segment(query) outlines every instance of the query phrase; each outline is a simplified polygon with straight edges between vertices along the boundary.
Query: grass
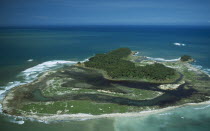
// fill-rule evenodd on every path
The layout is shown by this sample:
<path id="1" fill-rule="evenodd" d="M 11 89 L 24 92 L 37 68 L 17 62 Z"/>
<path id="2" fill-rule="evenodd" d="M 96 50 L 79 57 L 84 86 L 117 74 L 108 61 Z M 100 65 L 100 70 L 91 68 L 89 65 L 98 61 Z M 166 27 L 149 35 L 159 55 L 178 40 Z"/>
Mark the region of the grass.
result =
<path id="1" fill-rule="evenodd" d="M 71 75 L 67 76 L 63 77 L 65 78 L 53 76 L 51 79 L 49 76 L 47 80 L 45 80 L 46 84 L 47 85 L 43 88 L 41 90 L 42 95 L 46 97 L 54 97 L 67 95 L 76 94 L 98 94 L 112 96 L 116 97 L 120 97 L 137 100 L 141 100 L 150 99 L 156 97 L 160 95 L 160 92 L 148 90 L 139 89 L 126 87 L 125 86 L 121 86 L 117 84 L 112 84 L 112 88 L 100 87 L 96 87 L 82 80 L 78 80 L 74 79 L 71 78 Z M 68 86 L 62 86 L 63 82 L 64 84 L 65 82 L 70 83 L 66 85 Z M 115 90 L 126 92 L 127 93 L 120 93 Z M 92 76 L 89 73 L 90 77 Z M 74 71 L 76 67 L 74 67 Z M 79 88 L 78 86 L 79 84 Z"/>
<path id="2" fill-rule="evenodd" d="M 63 68 L 62 71 L 64 71 L 63 74 L 57 71 L 54 75 L 47 77 L 39 83 L 35 84 L 36 86 L 26 87 L 21 87 L 22 89 L 26 88 L 27 89 L 33 88 L 40 87 L 42 95 L 46 97 L 53 97 L 55 98 L 59 96 L 64 97 L 58 101 L 46 102 L 34 102 L 28 99 L 25 101 L 15 101 L 15 105 L 17 109 L 17 113 L 29 114 L 38 113 L 39 115 L 46 114 L 72 114 L 83 113 L 95 115 L 114 113 L 136 112 L 148 109 L 148 107 L 143 106 L 139 107 L 133 106 L 119 105 L 115 103 L 110 103 L 96 102 L 89 100 L 66 100 L 64 95 L 70 96 L 68 95 L 81 94 L 93 94 L 110 96 L 115 97 L 119 97 L 126 98 L 134 100 L 141 100 L 152 99 L 161 95 L 162 95 L 162 92 L 140 89 L 123 86 L 119 84 L 110 84 L 112 87 L 107 88 L 99 84 L 99 85 L 93 83 L 86 81 L 80 76 L 82 79 L 78 78 L 72 79 L 72 75 L 67 73 L 69 72 L 71 71 L 77 75 L 82 75 L 82 73 L 85 73 L 85 76 L 89 77 L 93 76 L 98 73 L 98 74 L 102 73 L 106 78 L 106 72 L 97 69 L 93 70 L 90 68 L 86 69 L 82 67 L 76 67 L 72 68 Z M 165 65 L 175 69 L 179 72 L 184 76 L 182 81 L 186 81 L 190 83 L 190 86 L 200 92 L 208 93 L 210 85 L 210 80 L 200 80 L 199 78 L 201 77 L 198 72 L 190 70 L 186 63 L 178 62 L 160 62 Z M 140 63 L 136 63 L 136 66 L 143 66 L 149 63 L 149 59 L 148 61 L 144 61 Z M 184 100 L 192 102 L 197 100 L 196 95 L 195 97 L 183 99 Z M 63 87 L 63 83 L 68 82 L 67 86 Z M 124 59 L 133 60 L 131 56 Z M 96 72 L 91 74 L 89 71 Z M 131 80 L 125 78 L 123 80 Z M 177 75 L 174 79 L 178 77 L 178 72 Z M 125 92 L 120 94 L 120 91 Z M 18 94 L 19 92 L 24 93 L 20 91 L 15 94 Z M 147 80 L 143 81 L 152 82 Z M 66 74 L 65 72 L 66 70 L 68 70 Z M 100 88 L 95 86 L 101 86 Z M 153 108 L 153 106 L 149 107 L 149 108 Z M 25 100 L 24 95 L 22 96 Z M 88 80 L 93 80 L 88 78 Z"/>
<path id="3" fill-rule="evenodd" d="M 112 89 L 108 88 L 99 89 L 82 87 L 80 88 L 75 88 L 74 82 L 71 83 L 73 84 L 68 86 L 70 87 L 62 87 L 63 80 L 60 77 L 59 79 L 55 78 L 50 81 L 54 80 L 53 81 L 53 82 L 40 91 L 42 92 L 42 96 L 43 95 L 46 97 L 53 97 L 65 95 L 76 94 L 97 94 L 106 95 L 110 96 L 127 98 L 137 100 L 141 100 L 150 99 L 158 96 L 162 93 L 155 91 L 147 90 L 132 88 L 130 88 L 118 85 L 113 85 L 113 89 L 115 89 L 117 89 L 128 93 L 122 94 L 124 93 L 120 93 L 113 91 L 111 91 Z M 75 83 L 78 84 L 87 85 L 84 83 L 80 83 L 79 81 Z"/>
<path id="4" fill-rule="evenodd" d="M 24 105 L 19 111 L 20 112 L 29 114 L 33 112 L 41 114 L 74 114 L 83 113 L 95 115 L 105 114 L 112 113 L 122 113 L 126 112 L 137 111 L 143 109 L 143 106 L 142 108 L 131 106 L 127 106 L 109 103 L 97 103 L 85 100 L 73 100 L 69 101 L 61 101 L 51 102 L 43 103 L 45 102 L 32 103 Z"/>
<path id="5" fill-rule="evenodd" d="M 46 97 L 53 97 L 65 95 L 78 94 L 98 94 L 111 96 L 118 97 L 127 98 L 135 100 L 142 100 L 154 98 L 160 95 L 162 93 L 160 92 L 148 90 L 138 89 L 133 88 L 129 88 L 129 93 L 124 94 L 122 93 L 113 92 L 108 90 L 104 90 L 88 89 L 83 89 L 79 88 L 77 89 L 73 88 L 69 89 L 69 88 L 67 89 L 61 88 L 61 90 L 51 90 L 51 92 L 44 93 L 42 94 Z M 116 87 L 119 88 L 123 88 L 123 87 Z"/>

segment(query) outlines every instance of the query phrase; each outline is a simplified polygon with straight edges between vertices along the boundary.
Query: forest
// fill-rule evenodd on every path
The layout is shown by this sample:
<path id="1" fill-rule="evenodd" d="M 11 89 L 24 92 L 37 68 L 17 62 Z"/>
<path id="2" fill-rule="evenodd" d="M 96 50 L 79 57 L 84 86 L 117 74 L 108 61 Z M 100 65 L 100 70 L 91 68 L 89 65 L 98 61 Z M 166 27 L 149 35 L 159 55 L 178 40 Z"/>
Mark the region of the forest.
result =
<path id="1" fill-rule="evenodd" d="M 128 48 L 120 48 L 115 50 L 114 50 L 105 54 L 96 54 L 93 58 L 92 56 L 89 60 L 84 63 L 86 67 L 101 69 L 107 72 L 108 75 L 112 78 L 129 78 L 146 79 L 150 79 L 154 80 L 163 81 L 169 79 L 175 75 L 176 74 L 174 69 L 170 68 L 167 67 L 162 64 L 158 63 L 156 63 L 144 66 L 135 66 L 135 63 L 134 63 L 130 61 L 122 59 L 124 58 L 131 54 L 133 52 Z"/>

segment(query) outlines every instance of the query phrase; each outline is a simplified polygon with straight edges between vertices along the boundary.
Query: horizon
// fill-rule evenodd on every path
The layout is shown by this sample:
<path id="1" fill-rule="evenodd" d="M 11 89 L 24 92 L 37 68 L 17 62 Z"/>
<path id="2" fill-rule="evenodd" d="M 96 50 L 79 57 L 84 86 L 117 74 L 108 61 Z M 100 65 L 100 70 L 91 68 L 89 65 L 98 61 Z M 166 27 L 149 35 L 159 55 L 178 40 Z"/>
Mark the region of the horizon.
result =
<path id="1" fill-rule="evenodd" d="M 197 26 L 210 26 L 210 16 L 208 15 L 210 11 L 210 0 L 204 0 L 200 1 L 196 0 L 178 0 L 174 1 L 164 0 L 159 0 L 158 2 L 155 0 L 114 0 L 116 1 L 109 0 L 105 1 L 101 0 L 76 0 L 78 1 L 70 0 L 35 0 L 37 1 L 29 0 L 19 0 L 18 2 L 15 0 L 1 0 L 0 3 L 0 27 L 17 26 L 21 27 L 28 26 L 78 26 L 101 25 L 99 26 L 108 25 L 135 25 L 133 26 L 142 25 L 155 25 L 159 26 L 164 25 L 174 25 Z"/>
<path id="2" fill-rule="evenodd" d="M 88 27 L 88 28 L 95 27 L 123 27 L 121 28 L 126 27 L 175 27 L 173 28 L 178 27 L 182 28 L 193 27 L 206 27 L 206 28 L 210 27 L 210 25 L 119 25 L 115 24 L 117 25 L 28 25 L 24 26 L 20 25 L 12 26 L 0 26 L 0 29 L 13 28 L 21 28 L 19 29 L 24 28 L 22 29 L 27 28 L 25 29 L 29 28 L 27 29 L 33 28 L 31 29 L 35 28 L 33 29 L 40 28 L 70 28 L 85 27 L 83 28 Z"/>

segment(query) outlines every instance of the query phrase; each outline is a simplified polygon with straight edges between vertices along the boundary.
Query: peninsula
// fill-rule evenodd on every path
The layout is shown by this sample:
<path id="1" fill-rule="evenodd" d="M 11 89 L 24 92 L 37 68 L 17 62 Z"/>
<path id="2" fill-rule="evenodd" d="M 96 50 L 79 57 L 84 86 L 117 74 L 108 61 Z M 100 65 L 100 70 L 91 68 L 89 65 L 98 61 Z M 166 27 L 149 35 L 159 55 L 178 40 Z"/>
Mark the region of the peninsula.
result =
<path id="1" fill-rule="evenodd" d="M 62 68 L 47 72 L 38 77 L 38 79 L 31 83 L 16 87 L 10 90 L 3 101 L 3 112 L 11 115 L 37 118 L 50 117 L 54 116 L 62 118 L 63 114 L 69 116 L 68 118 L 81 116 L 81 114 L 88 117 L 89 115 L 106 116 L 115 113 L 137 113 L 143 111 L 152 110 L 181 105 L 188 103 L 197 103 L 210 100 L 210 80 L 209 76 L 200 70 L 195 68 L 188 62 L 193 60 L 190 56 L 183 56 L 180 61 L 170 62 L 161 62 L 147 59 L 147 57 L 135 55 L 136 51 L 132 51 L 128 48 L 120 48 L 104 54 L 97 54 L 89 59 L 88 61 L 78 63 L 72 66 L 66 66 Z"/>

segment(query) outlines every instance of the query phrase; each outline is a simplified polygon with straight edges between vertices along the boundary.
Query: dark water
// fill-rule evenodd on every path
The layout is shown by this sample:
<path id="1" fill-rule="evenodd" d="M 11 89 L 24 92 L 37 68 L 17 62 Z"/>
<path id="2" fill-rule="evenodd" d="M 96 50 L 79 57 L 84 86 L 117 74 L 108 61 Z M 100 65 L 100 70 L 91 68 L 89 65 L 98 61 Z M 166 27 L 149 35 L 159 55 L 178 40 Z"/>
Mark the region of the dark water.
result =
<path id="1" fill-rule="evenodd" d="M 86 99 L 97 102 L 108 103 L 113 103 L 122 105 L 133 106 L 156 106 L 161 105 L 161 106 L 173 104 L 183 98 L 185 98 L 189 97 L 194 93 L 197 91 L 193 89 L 185 89 L 184 87 L 188 85 L 188 83 L 183 84 L 179 86 L 180 87 L 176 90 L 171 91 L 163 90 L 156 88 L 161 84 L 143 82 L 131 81 L 114 81 L 106 79 L 100 74 L 95 71 L 85 69 L 85 72 L 78 72 L 70 71 L 68 70 L 63 73 L 62 72 L 63 77 L 72 78 L 75 80 L 74 81 L 70 81 L 63 84 L 62 86 L 65 87 L 71 87 L 75 81 L 78 82 L 84 82 L 94 86 L 90 88 L 99 89 L 103 89 L 107 90 L 126 94 L 128 92 L 126 92 L 115 87 L 114 85 L 123 86 L 125 86 L 129 88 L 134 88 L 147 90 L 163 92 L 164 94 L 160 96 L 150 100 L 134 100 L 126 98 L 120 97 L 114 97 L 105 95 L 93 94 L 73 94 L 62 97 L 51 97 L 47 98 L 43 96 L 42 95 L 40 89 L 36 89 L 32 91 L 32 95 L 31 100 L 34 101 L 46 101 L 65 100 L 69 99 L 70 100 L 82 100 Z M 60 73 L 56 76 L 61 77 Z M 182 76 L 179 77 L 182 78 Z"/>
<path id="2" fill-rule="evenodd" d="M 155 58 L 176 59 L 185 54 L 190 55 L 197 60 L 196 61 L 195 65 L 209 73 L 210 64 L 209 60 L 210 56 L 210 27 L 176 26 L 121 26 L 105 26 L 101 27 L 97 26 L 88 27 L 76 27 L 54 28 L 43 28 L 23 29 L 19 28 L 13 29 L 0 29 L 0 86 L 0 92 L 21 82 L 28 81 L 35 79 L 37 74 L 56 67 L 62 67 L 58 64 L 52 60 L 62 60 L 81 61 L 97 53 L 102 53 L 120 47 L 128 47 L 134 50 L 139 51 L 141 55 L 149 56 Z M 210 117 L 209 113 L 210 109 L 209 103 L 204 105 L 192 106 L 187 106 L 171 110 L 156 114 L 139 117 L 134 117 L 102 119 L 78 121 L 61 122 L 48 124 L 27 120 L 25 120 L 25 123 L 20 119 L 15 120 L 12 118 L 1 115 L 0 120 L 0 130 L 4 131 L 15 130 L 79 130 L 92 130 L 100 131 L 107 130 L 134 131 L 145 130 L 149 131 L 158 130 L 178 130 L 191 131 L 204 130 L 208 131 L 210 128 Z M 173 43 L 182 43 L 187 46 L 177 46 Z M 33 59 L 33 62 L 28 62 L 29 59 Z M 65 61 L 59 63 L 69 63 Z M 26 72 L 21 72 L 29 68 Z M 12 83 L 6 84 L 9 82 L 14 82 Z M 42 63 L 47 61 L 47 63 Z"/>

